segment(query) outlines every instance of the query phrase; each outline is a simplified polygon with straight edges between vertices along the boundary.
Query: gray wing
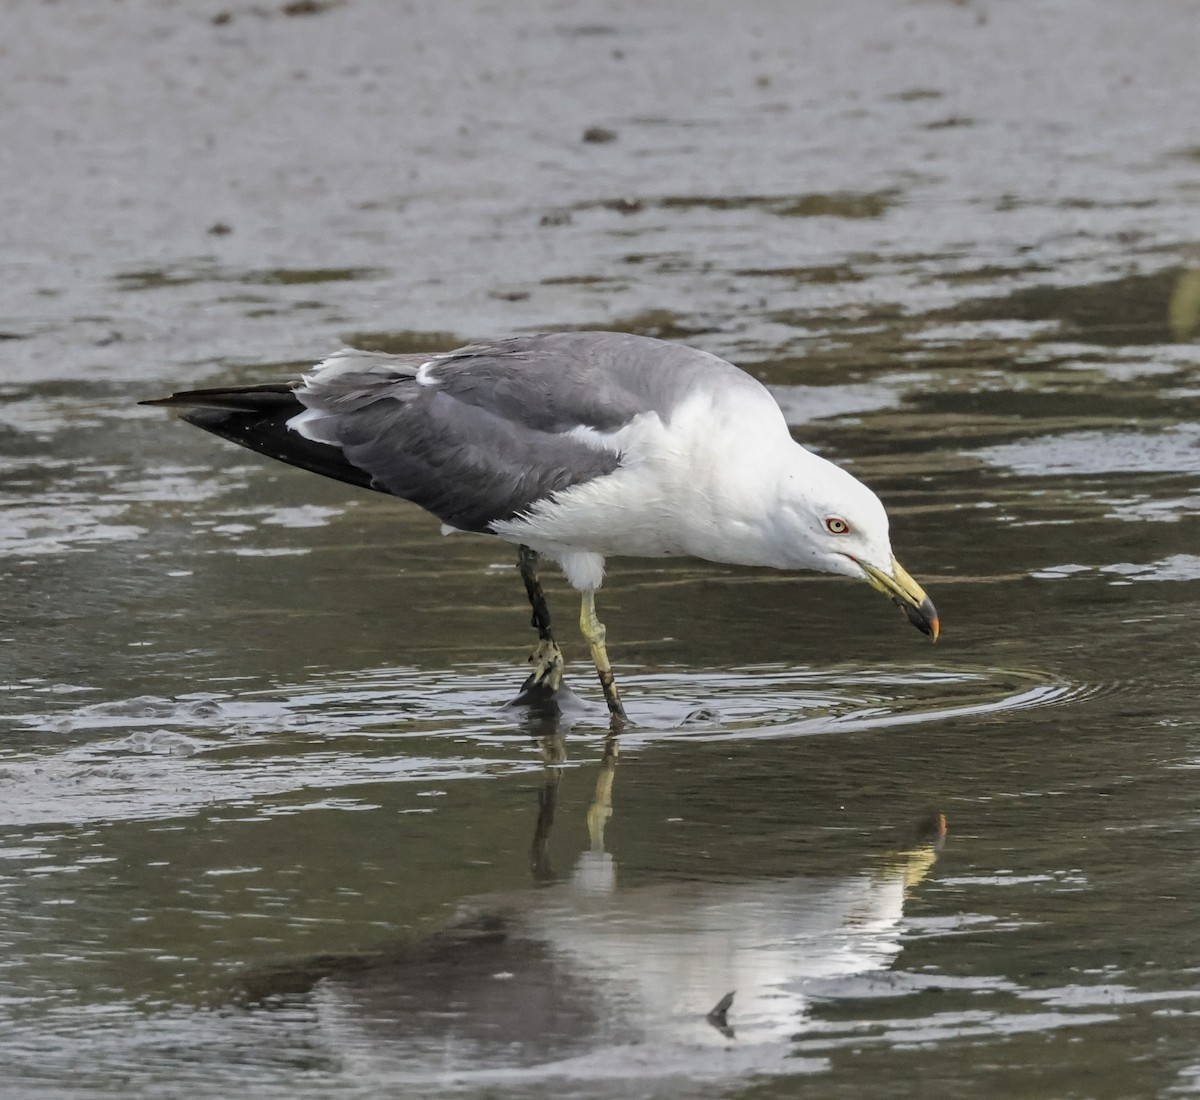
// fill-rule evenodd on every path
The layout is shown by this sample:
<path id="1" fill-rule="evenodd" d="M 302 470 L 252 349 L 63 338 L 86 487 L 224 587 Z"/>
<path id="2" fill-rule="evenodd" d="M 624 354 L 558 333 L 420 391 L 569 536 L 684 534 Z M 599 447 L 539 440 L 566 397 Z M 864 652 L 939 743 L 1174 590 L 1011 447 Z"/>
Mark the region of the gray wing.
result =
<path id="1" fill-rule="evenodd" d="M 347 462 L 367 475 L 371 486 L 418 503 L 449 525 L 465 530 L 487 531 L 494 522 L 512 519 L 546 496 L 615 471 L 623 460 L 620 453 L 571 432 L 582 426 L 606 434 L 651 411 L 668 423 L 673 409 L 695 389 L 759 384 L 720 358 L 683 346 L 626 334 L 589 332 L 520 337 L 488 345 L 474 345 L 435 357 L 387 356 L 348 351 L 325 360 L 294 393 L 306 409 L 287 425 L 306 439 L 338 448 Z"/>

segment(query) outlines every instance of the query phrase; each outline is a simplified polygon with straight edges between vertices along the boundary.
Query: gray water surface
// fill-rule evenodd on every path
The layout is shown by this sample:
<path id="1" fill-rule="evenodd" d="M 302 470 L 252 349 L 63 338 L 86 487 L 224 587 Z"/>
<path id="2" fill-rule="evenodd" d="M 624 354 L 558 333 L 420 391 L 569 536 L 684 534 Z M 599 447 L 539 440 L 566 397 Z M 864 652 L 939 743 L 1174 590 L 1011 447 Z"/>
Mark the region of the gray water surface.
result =
<path id="1" fill-rule="evenodd" d="M 856 4 L 390 3 L 197 5 L 4 3 L 0 93 L 0 592 L 0 1096 L 1018 1097 L 1179 1097 L 1200 1095 L 1197 670 L 1200 598 L 1200 3 L 862 1 Z M 533 637 L 509 546 L 451 536 L 418 509 L 275 465 L 135 404 L 179 387 L 285 378 L 340 345 L 437 351 L 472 339 L 576 325 L 679 338 L 737 361 L 772 386 L 799 439 L 868 480 L 889 506 L 897 555 L 937 601 L 945 633 L 934 648 L 865 585 L 691 562 L 613 561 L 598 603 L 634 727 L 613 743 L 583 642 L 564 629 L 572 692 L 558 716 L 511 708 Z M 569 627 L 576 607 L 562 578 L 547 577 L 552 608 Z"/>

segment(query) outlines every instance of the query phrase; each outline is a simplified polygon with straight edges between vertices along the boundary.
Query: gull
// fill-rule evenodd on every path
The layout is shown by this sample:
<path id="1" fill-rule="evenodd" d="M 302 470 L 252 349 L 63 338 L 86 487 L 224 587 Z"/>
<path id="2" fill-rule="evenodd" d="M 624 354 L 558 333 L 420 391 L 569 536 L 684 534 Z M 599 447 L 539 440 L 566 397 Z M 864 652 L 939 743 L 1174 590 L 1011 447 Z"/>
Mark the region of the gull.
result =
<path id="1" fill-rule="evenodd" d="M 875 493 L 846 471 L 794 442 L 780 407 L 765 386 L 741 369 L 713 354 L 672 342 L 615 332 L 561 332 L 518 336 L 431 355 L 339 350 L 295 381 L 181 392 L 143 404 L 186 408 L 181 419 L 240 445 L 306 470 L 414 502 L 441 520 L 443 532 L 470 531 L 513 543 L 539 640 L 522 694 L 558 692 L 564 666 L 537 571 L 540 558 L 555 561 L 581 596 L 580 628 L 589 645 L 614 729 L 627 723 L 594 604 L 609 556 L 694 557 L 720 563 L 839 574 L 864 580 L 903 609 L 910 622 L 936 642 L 940 623 L 932 601 L 892 554 L 887 513 Z"/>

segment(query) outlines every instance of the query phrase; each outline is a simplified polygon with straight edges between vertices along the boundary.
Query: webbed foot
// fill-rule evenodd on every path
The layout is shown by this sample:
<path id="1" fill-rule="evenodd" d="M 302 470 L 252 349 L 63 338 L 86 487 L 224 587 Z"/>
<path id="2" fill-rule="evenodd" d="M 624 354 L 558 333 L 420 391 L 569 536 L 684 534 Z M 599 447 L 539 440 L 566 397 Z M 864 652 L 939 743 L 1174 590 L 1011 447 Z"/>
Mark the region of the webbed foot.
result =
<path id="1" fill-rule="evenodd" d="M 562 683 L 564 661 L 560 648 L 552 639 L 542 639 L 529 658 L 532 670 L 521 689 L 521 697 L 531 692 L 552 695 L 557 693 Z"/>

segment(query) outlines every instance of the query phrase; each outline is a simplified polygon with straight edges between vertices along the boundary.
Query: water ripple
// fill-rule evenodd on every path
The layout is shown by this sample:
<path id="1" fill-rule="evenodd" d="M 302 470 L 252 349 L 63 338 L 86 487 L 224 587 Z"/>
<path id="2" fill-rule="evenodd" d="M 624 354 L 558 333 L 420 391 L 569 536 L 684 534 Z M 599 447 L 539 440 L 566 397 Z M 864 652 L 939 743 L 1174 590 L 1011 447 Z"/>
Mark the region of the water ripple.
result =
<path id="1" fill-rule="evenodd" d="M 534 735 L 549 731 L 518 708 L 499 703 L 513 690 L 511 669 L 489 666 L 447 673 L 410 669 L 378 669 L 240 695 L 199 693 L 173 699 L 150 695 L 63 708 L 52 713 L 28 713 L 20 719 L 27 729 L 49 735 L 42 746 L 0 755 L 1 818 L 8 823 L 176 817 L 215 803 L 260 805 L 314 787 L 354 804 L 352 789 L 385 782 L 446 781 L 536 770 L 543 766 Z M 664 741 L 751 741 L 891 730 L 1076 702 L 1106 689 L 1034 672 L 1008 669 L 940 670 L 750 668 L 714 672 L 674 669 L 623 678 L 635 724 L 621 736 L 624 746 L 643 748 Z M 586 736 L 607 729 L 604 707 L 567 692 L 562 717 L 550 727 Z M 72 700 L 53 694 L 46 699 L 61 707 Z"/>

